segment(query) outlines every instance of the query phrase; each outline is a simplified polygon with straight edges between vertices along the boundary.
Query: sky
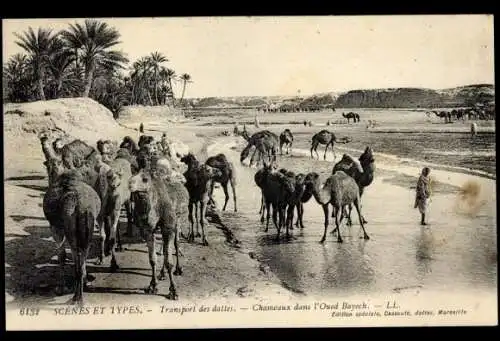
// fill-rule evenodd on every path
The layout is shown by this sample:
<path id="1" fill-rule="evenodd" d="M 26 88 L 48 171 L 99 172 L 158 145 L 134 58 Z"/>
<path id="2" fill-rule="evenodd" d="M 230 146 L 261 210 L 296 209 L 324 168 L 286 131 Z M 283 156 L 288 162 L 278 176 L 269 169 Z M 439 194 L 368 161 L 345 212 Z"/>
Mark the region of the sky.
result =
<path id="1" fill-rule="evenodd" d="M 127 18 L 97 18 L 116 28 L 121 34 L 121 43 L 115 48 L 123 51 L 132 62 L 155 51 L 162 53 L 170 60 L 164 65 L 175 70 L 178 74 L 189 73 L 194 81 L 187 86 L 186 97 L 301 95 L 372 88 L 403 87 L 423 87 L 437 89 L 470 84 L 485 83 L 494 84 L 494 32 L 492 15 L 406 15 L 402 16 L 323 16 L 257 17 Z M 12 55 L 23 50 L 15 44 L 14 33 L 40 27 L 51 28 L 56 31 L 67 28 L 69 24 L 85 19 L 72 18 L 68 19 L 3 19 L 3 58 L 4 62 Z M 181 93 L 181 83 L 175 85 L 176 95 Z"/>

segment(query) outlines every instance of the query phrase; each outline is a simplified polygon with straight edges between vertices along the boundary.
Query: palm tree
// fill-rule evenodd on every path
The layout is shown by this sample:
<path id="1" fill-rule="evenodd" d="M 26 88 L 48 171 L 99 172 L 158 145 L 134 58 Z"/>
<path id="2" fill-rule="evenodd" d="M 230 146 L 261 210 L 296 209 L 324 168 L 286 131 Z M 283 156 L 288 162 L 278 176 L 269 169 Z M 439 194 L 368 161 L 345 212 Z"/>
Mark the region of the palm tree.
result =
<path id="1" fill-rule="evenodd" d="M 81 49 L 81 57 L 85 70 L 85 87 L 82 96 L 88 97 L 91 89 L 95 71 L 98 66 L 117 68 L 122 68 L 124 63 L 128 62 L 128 60 L 121 51 L 108 50 L 119 43 L 120 34 L 115 28 L 109 27 L 107 23 L 91 19 L 86 19 L 83 25 L 79 23 L 71 24 L 68 30 L 62 32 L 62 35 L 69 46 L 77 51 Z"/>
<path id="2" fill-rule="evenodd" d="M 45 100 L 44 86 L 45 72 L 50 55 L 54 52 L 54 43 L 57 39 L 57 35 L 52 35 L 52 29 L 47 29 L 39 28 L 36 34 L 31 26 L 29 29 L 21 34 L 14 33 L 17 38 L 16 44 L 25 50 L 29 55 L 33 64 L 34 70 L 35 68 L 38 84 L 38 95 L 41 100 Z"/>
<path id="3" fill-rule="evenodd" d="M 148 80 L 150 72 L 151 66 L 150 57 L 143 57 L 132 64 L 132 69 L 131 78 L 133 86 L 132 91 L 132 96 L 131 103 L 138 103 L 145 104 L 144 96 L 149 100 L 149 104 L 152 104 L 152 100 L 150 95 L 149 88 Z"/>
<path id="4" fill-rule="evenodd" d="M 158 52 L 153 52 L 149 57 L 149 59 L 151 64 L 151 68 L 153 72 L 154 89 L 155 103 L 157 105 L 159 104 L 158 97 L 158 85 L 160 69 L 161 67 L 161 63 L 165 62 L 169 61 L 168 60 L 165 56 Z"/>
<path id="5" fill-rule="evenodd" d="M 3 67 L 3 75 L 5 78 L 4 89 L 7 89 L 7 98 L 12 102 L 21 102 L 29 100 L 31 92 L 33 76 L 32 63 L 28 56 L 24 54 L 20 53 L 13 55 Z"/>
<path id="6" fill-rule="evenodd" d="M 160 72 L 160 78 L 164 80 L 168 85 L 168 86 L 165 92 L 165 104 L 167 101 L 167 99 L 170 95 L 172 99 L 172 103 L 173 103 L 174 97 L 172 82 L 173 78 L 174 80 L 176 79 L 176 75 L 175 71 L 169 68 L 165 68 L 163 66 Z"/>
<path id="7" fill-rule="evenodd" d="M 63 89 L 63 85 L 70 77 L 70 67 L 74 60 L 75 56 L 71 50 L 65 48 L 62 40 L 58 39 L 54 42 L 54 48 L 55 52 L 50 57 L 48 61 L 48 69 L 52 78 L 53 86 L 53 97 L 57 98 L 60 96 Z"/>
<path id="8" fill-rule="evenodd" d="M 187 83 L 192 83 L 191 77 L 189 74 L 185 73 L 183 73 L 180 77 L 180 79 L 183 83 L 183 88 L 181 97 L 180 101 L 181 105 L 184 97 L 186 86 Z"/>

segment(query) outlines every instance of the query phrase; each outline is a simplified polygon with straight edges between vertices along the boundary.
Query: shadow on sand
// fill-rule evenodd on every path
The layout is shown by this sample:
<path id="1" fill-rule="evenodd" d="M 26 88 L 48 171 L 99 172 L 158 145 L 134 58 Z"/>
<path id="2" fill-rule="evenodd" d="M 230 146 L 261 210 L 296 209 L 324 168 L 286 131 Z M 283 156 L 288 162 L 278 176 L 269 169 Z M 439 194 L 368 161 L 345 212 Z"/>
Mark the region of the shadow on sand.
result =
<path id="1" fill-rule="evenodd" d="M 39 180 L 43 180 L 47 178 L 46 176 L 36 175 L 28 175 L 28 176 L 10 177 L 4 180 L 9 181 L 24 181 Z"/>
<path id="2" fill-rule="evenodd" d="M 27 296 L 31 298 L 42 297 L 57 297 L 55 290 L 59 284 L 60 270 L 56 257 L 55 243 L 51 240 L 52 234 L 49 225 L 46 221 L 37 225 L 26 225 L 23 230 L 29 235 L 15 234 L 6 234 L 5 237 L 15 238 L 5 242 L 5 262 L 6 266 L 5 291 L 15 299 L 20 299 Z M 93 264 L 99 253 L 100 243 L 99 234 L 95 232 L 90 249 L 87 265 L 88 274 L 103 273 L 110 273 L 109 266 L 109 256 L 104 261 L 104 265 L 97 266 Z M 72 289 L 73 281 L 73 264 L 68 246 L 66 246 L 67 256 L 64 272 L 64 286 Z M 117 272 L 142 276 L 149 276 L 148 269 L 122 268 Z M 44 218 L 28 216 L 11 216 L 15 221 L 22 222 L 27 219 L 44 220 Z M 138 238 L 122 238 L 124 244 L 144 243 Z M 120 222 L 119 228 L 122 233 L 126 230 L 126 222 Z M 138 272 L 142 269 L 146 272 Z"/>

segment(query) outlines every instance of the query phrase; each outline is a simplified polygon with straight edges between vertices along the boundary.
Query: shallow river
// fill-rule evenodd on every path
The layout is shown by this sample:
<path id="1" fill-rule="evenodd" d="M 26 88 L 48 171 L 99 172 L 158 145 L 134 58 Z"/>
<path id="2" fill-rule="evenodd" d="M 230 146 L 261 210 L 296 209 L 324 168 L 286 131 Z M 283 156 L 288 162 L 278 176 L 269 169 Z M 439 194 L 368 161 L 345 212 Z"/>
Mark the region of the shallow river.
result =
<path id="1" fill-rule="evenodd" d="M 477 291 L 496 292 L 497 264 L 495 205 L 494 197 L 473 214 L 466 214 L 457 208 L 457 194 L 436 194 L 432 199 L 429 216 L 430 227 L 419 226 L 419 212 L 413 208 L 414 191 L 404 186 L 392 184 L 380 176 L 368 187 L 363 198 L 363 214 L 368 221 L 366 228 L 371 240 L 362 240 L 362 232 L 354 209 L 352 227 L 340 227 L 344 242 L 339 244 L 331 233 L 335 223 L 331 220 L 325 245 L 319 243 L 323 230 L 323 211 L 313 198 L 305 205 L 304 224 L 306 228 L 293 230 L 293 238 L 288 240 L 283 237 L 280 242 L 275 241 L 276 229 L 270 222 L 269 232 L 265 233 L 258 213 L 260 205 L 260 191 L 252 180 L 256 169 L 239 165 L 238 152 L 232 151 L 227 154 L 237 166 L 238 182 L 238 213 L 232 212 L 232 196 L 229 202 L 227 212 L 223 213 L 223 221 L 235 228 L 241 241 L 254 251 L 257 258 L 267 265 L 281 280 L 285 287 L 299 293 L 318 295 L 338 296 L 392 291 L 397 292 L 405 289 L 449 291 Z M 313 169 L 319 173 L 331 171 L 331 163 L 314 162 L 302 157 L 284 157 L 279 166 L 296 171 L 307 172 Z M 219 205 L 223 202 L 222 190 L 218 189 L 217 198 Z"/>

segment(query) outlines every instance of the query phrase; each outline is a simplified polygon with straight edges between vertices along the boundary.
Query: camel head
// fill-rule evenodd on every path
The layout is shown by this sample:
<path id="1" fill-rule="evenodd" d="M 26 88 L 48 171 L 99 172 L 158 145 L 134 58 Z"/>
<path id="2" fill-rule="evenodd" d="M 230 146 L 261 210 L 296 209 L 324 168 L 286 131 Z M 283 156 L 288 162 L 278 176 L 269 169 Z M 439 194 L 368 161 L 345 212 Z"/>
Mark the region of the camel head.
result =
<path id="1" fill-rule="evenodd" d="M 217 168 L 210 166 L 206 164 L 202 164 L 199 169 L 199 177 L 205 181 L 208 181 L 213 179 L 217 177 L 221 177 L 222 175 L 222 171 Z"/>
<path id="2" fill-rule="evenodd" d="M 44 164 L 47 170 L 49 182 L 49 185 L 56 181 L 60 175 L 64 173 L 65 169 L 62 160 L 55 158 L 51 158 L 44 162 Z"/>
<path id="3" fill-rule="evenodd" d="M 304 179 L 304 183 L 307 185 L 314 185 L 318 182 L 319 178 L 319 174 L 315 172 L 311 172 L 307 174 Z"/>
<path id="4" fill-rule="evenodd" d="M 117 189 L 121 184 L 123 180 L 122 178 L 123 176 L 122 171 L 118 170 L 109 169 L 106 173 L 107 182 L 110 189 L 113 190 Z"/>
<path id="5" fill-rule="evenodd" d="M 194 155 L 190 152 L 189 153 L 183 156 L 182 156 L 177 153 L 177 156 L 180 157 L 180 161 L 185 164 L 189 167 L 190 165 L 194 165 L 198 163 L 198 161 Z"/>
<path id="6" fill-rule="evenodd" d="M 62 149 L 63 149 L 64 145 L 64 143 L 61 137 L 59 137 L 55 139 L 52 144 L 53 150 L 58 154 L 60 154 Z"/>

